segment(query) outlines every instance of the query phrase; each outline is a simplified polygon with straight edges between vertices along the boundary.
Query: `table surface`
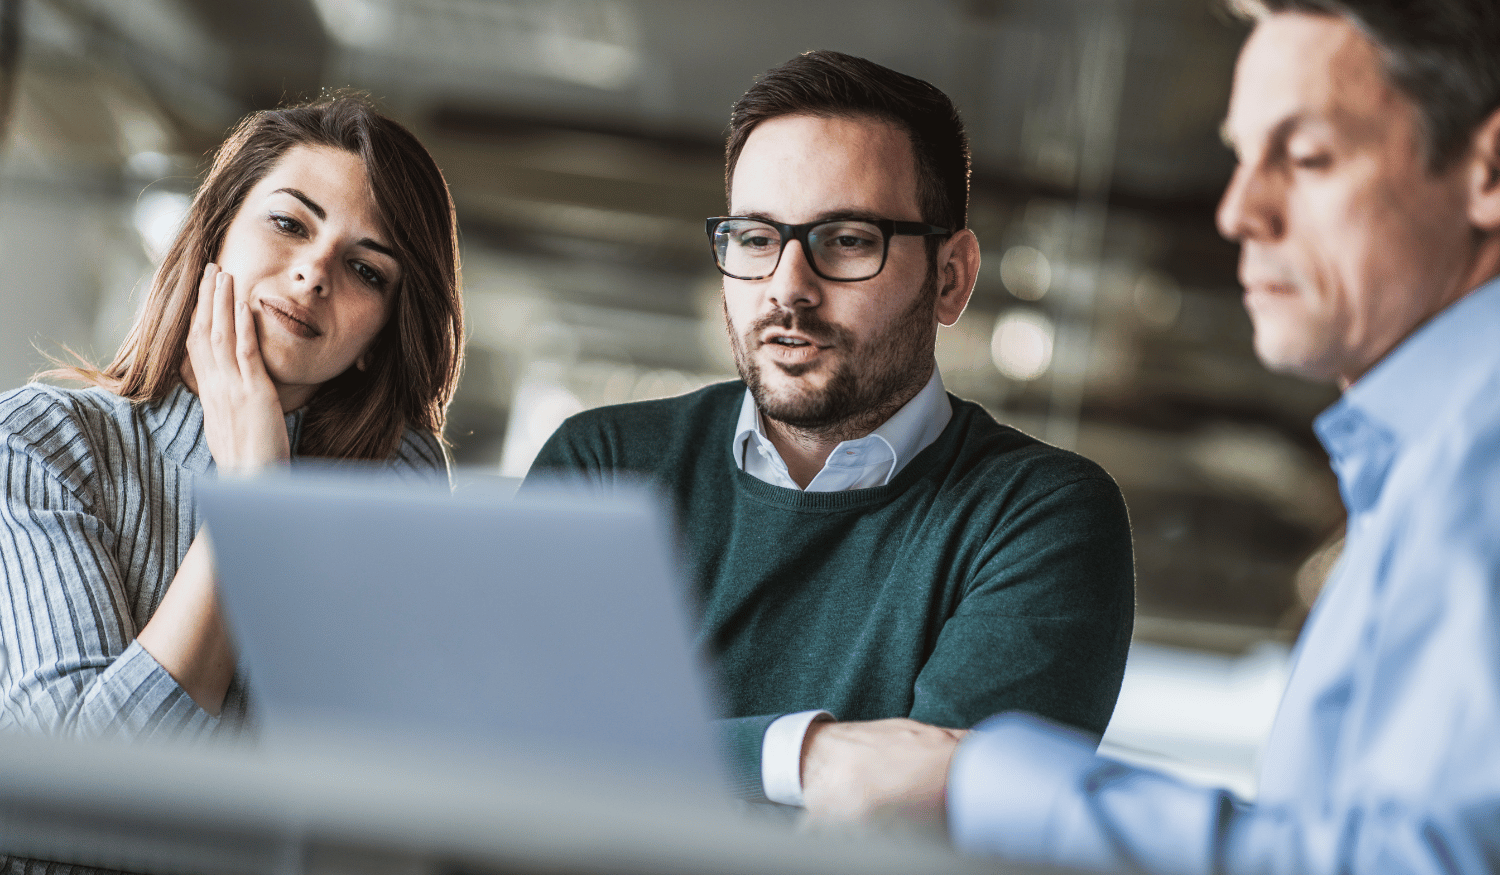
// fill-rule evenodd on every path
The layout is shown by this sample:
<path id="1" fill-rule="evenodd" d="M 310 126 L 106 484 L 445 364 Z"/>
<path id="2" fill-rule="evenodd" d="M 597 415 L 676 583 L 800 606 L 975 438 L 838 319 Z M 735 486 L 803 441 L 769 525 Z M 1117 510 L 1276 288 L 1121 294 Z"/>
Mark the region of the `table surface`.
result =
<path id="1" fill-rule="evenodd" d="M 584 763 L 425 750 L 411 744 L 319 738 L 266 750 L 243 745 L 171 746 L 0 735 L 0 850 L 6 853 L 128 869 L 213 875 L 488 873 L 494 872 L 645 873 L 858 873 L 988 873 L 1024 871 L 992 861 L 961 857 L 930 836 L 861 832 L 811 833 L 703 788 L 656 776 L 584 767 Z"/>

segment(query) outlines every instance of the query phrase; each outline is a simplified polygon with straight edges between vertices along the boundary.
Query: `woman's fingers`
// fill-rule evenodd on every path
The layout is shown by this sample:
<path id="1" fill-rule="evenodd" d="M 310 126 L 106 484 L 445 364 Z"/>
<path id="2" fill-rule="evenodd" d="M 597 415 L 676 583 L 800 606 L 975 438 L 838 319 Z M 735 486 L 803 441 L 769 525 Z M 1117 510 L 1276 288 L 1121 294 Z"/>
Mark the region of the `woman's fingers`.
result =
<path id="1" fill-rule="evenodd" d="M 252 384 L 270 381 L 260 355 L 257 330 L 248 303 L 237 299 L 233 277 L 213 263 L 206 265 L 201 282 L 188 339 L 188 355 L 196 380 L 234 392 L 224 380 L 248 381 Z"/>
<path id="2" fill-rule="evenodd" d="M 226 294 L 232 308 L 232 321 L 237 372 L 242 379 L 248 381 L 250 389 L 257 386 L 267 391 L 274 391 L 262 360 L 257 329 L 249 302 L 236 293 L 233 276 L 222 273 Z"/>
<path id="3" fill-rule="evenodd" d="M 248 471 L 290 457 L 287 432 L 276 388 L 265 369 L 252 310 L 247 301 L 237 299 L 233 277 L 213 264 L 206 266 L 188 340 L 189 363 L 204 413 L 204 435 L 219 471 Z"/>
<path id="4" fill-rule="evenodd" d="M 215 277 L 218 271 L 216 264 L 208 263 L 205 267 L 198 286 L 198 292 L 193 311 L 188 338 L 188 350 L 190 356 L 200 358 L 208 353 L 207 344 L 208 335 L 211 327 L 212 305 Z M 198 367 L 203 367 L 206 362 L 198 361 Z"/>
<path id="5" fill-rule="evenodd" d="M 235 331 L 237 360 L 241 376 L 247 380 L 269 382 L 260 353 L 257 332 L 252 312 L 247 301 L 237 300 L 234 304 Z"/>
<path id="6" fill-rule="evenodd" d="M 218 266 L 210 263 L 205 265 L 199 284 L 186 342 L 186 356 L 183 366 L 184 377 L 192 380 L 195 386 L 205 375 L 212 381 L 215 364 L 209 341 L 211 326 L 213 296 Z"/>
<path id="7" fill-rule="evenodd" d="M 230 276 L 219 270 L 214 278 L 212 327 L 210 337 L 214 356 L 218 366 L 224 369 L 226 373 L 238 373 L 238 366 L 236 360 L 236 339 L 233 290 Z"/>
<path id="8" fill-rule="evenodd" d="M 218 266 L 209 262 L 205 267 L 199 284 L 190 331 L 205 337 L 211 326 L 212 304 L 216 276 L 219 272 Z"/>

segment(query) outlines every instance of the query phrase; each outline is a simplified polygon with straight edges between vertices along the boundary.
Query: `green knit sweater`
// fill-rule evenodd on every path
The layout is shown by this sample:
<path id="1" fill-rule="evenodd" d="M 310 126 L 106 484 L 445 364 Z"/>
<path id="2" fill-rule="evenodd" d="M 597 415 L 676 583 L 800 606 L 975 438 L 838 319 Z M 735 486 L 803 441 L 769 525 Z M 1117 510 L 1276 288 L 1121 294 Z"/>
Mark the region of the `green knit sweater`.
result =
<path id="1" fill-rule="evenodd" d="M 714 661 L 725 720 L 720 722 L 740 794 L 761 799 L 760 752 L 763 733 L 778 715 L 823 707 L 845 721 L 903 716 L 947 727 L 967 727 L 996 712 L 1021 709 L 1100 733 L 1109 720 L 1122 680 L 1133 617 L 1133 563 L 1128 519 L 1118 487 L 1098 465 L 999 424 L 979 406 L 952 397 L 953 417 L 941 436 L 882 487 L 812 494 L 764 483 L 737 468 L 731 447 L 745 386 L 722 383 L 682 397 L 593 409 L 570 418 L 545 445 L 531 471 L 581 475 L 600 486 L 644 475 L 662 488 L 676 509 L 685 564 L 694 580 L 701 621 L 699 641 Z"/>

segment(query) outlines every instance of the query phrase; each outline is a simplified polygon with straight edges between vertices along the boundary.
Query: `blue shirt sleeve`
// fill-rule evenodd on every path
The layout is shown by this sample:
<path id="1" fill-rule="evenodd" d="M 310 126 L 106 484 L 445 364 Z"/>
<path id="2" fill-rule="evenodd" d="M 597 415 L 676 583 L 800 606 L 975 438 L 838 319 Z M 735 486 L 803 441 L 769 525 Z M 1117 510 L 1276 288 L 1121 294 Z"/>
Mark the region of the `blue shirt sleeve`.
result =
<path id="1" fill-rule="evenodd" d="M 1000 856 L 1020 862 L 1063 865 L 1105 871 L 1141 870 L 1176 873 L 1214 873 L 1229 815 L 1239 807 L 1226 791 L 1193 787 L 1163 775 L 1096 756 L 1097 738 L 1029 714 L 1011 713 L 989 719 L 975 728 L 958 749 L 951 769 L 948 792 L 949 822 L 955 844 L 963 850 Z"/>

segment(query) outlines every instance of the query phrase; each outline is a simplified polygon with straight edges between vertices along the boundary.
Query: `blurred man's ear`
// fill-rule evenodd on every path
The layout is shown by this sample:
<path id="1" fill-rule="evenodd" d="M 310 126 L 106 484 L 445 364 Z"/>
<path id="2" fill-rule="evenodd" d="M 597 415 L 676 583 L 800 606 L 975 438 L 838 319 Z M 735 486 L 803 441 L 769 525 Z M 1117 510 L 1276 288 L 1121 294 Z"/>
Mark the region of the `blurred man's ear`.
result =
<path id="1" fill-rule="evenodd" d="M 1500 233 L 1500 109 L 1496 109 L 1476 130 L 1470 157 L 1469 203 L 1469 219 L 1478 230 L 1492 234 Z"/>

